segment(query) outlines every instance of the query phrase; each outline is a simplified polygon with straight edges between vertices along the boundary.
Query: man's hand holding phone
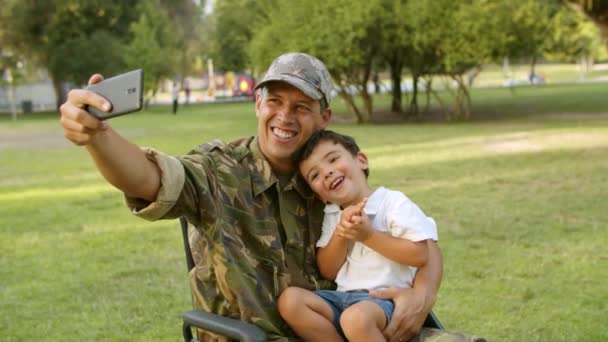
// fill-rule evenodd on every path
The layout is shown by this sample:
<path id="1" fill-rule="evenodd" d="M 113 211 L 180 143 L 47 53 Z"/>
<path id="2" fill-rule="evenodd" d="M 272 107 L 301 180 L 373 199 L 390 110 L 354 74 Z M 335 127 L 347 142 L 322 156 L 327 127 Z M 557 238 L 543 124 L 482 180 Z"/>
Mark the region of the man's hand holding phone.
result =
<path id="1" fill-rule="evenodd" d="M 107 125 L 102 120 L 137 111 L 141 109 L 143 101 L 143 71 L 140 69 L 116 76 L 106 80 L 99 74 L 95 74 L 90 78 L 86 89 L 75 89 L 69 92 L 67 101 L 60 107 L 61 117 L 61 123 L 64 130 L 64 134 L 67 139 L 78 145 L 87 145 L 91 143 L 96 134 L 107 129 Z"/>
<path id="2" fill-rule="evenodd" d="M 98 132 L 106 130 L 109 127 L 104 122 L 89 114 L 85 109 L 91 106 L 107 112 L 112 109 L 112 105 L 108 100 L 92 91 L 84 89 L 73 89 L 68 94 L 67 100 L 60 108 L 61 117 L 60 121 L 64 131 L 64 136 L 69 140 L 78 145 L 85 145 L 89 144 Z M 103 76 L 99 74 L 95 74 L 89 78 L 88 85 L 95 84 L 103 81 Z"/>

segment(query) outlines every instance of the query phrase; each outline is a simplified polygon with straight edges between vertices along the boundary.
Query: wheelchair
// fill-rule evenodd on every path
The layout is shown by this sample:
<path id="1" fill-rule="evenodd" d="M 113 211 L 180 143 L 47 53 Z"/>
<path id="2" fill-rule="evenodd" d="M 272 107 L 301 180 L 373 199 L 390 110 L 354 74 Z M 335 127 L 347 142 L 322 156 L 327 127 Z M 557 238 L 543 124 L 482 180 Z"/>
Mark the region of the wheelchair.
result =
<path id="1" fill-rule="evenodd" d="M 182 331 L 184 342 L 199 342 L 193 334 L 192 329 L 202 329 L 219 335 L 228 337 L 229 339 L 247 342 L 260 342 L 267 341 L 266 335 L 264 331 L 256 325 L 239 320 L 218 315 L 207 312 L 195 310 L 187 311 L 183 316 L 183 320 Z M 188 230 L 188 223 L 185 217 L 180 217 L 179 220 L 181 228 L 187 267 L 189 273 L 195 266 L 190 246 Z M 423 325 L 425 327 L 443 330 L 443 327 L 433 312 L 430 312 Z"/>

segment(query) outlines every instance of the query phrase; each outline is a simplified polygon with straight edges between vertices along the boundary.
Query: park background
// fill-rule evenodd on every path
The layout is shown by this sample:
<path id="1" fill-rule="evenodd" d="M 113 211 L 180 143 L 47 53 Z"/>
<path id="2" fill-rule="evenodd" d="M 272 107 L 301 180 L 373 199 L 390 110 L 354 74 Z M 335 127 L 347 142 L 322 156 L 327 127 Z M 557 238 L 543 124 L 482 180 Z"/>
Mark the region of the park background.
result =
<path id="1" fill-rule="evenodd" d="M 327 62 L 335 85 L 333 129 L 353 135 L 370 157 L 372 183 L 402 190 L 438 221 L 445 271 L 435 311 L 446 328 L 482 335 L 493 341 L 605 341 L 608 337 L 606 280 L 608 276 L 608 204 L 608 96 L 606 42 L 608 1 L 469 0 L 278 1 L 216 0 L 212 11 L 199 1 L 3 1 L 0 10 L 0 61 L 3 93 L 45 78 L 53 85 L 56 107 L 70 88 L 82 86 L 93 71 L 111 75 L 138 67 L 145 69 L 148 107 L 142 112 L 112 120 L 112 126 L 137 144 L 156 147 L 171 154 L 183 154 L 200 143 L 216 138 L 228 140 L 254 133 L 255 119 L 251 98 L 214 95 L 208 88 L 192 89 L 205 99 L 185 105 L 184 98 L 176 117 L 164 102 L 167 82 L 209 78 L 209 60 L 216 72 L 245 73 L 259 79 L 268 63 L 282 52 L 296 50 L 312 53 Z M 179 227 L 176 221 L 150 223 L 132 217 L 123 205 L 121 195 L 100 177 L 86 153 L 63 139 L 56 110 L 23 114 L 23 101 L 18 101 L 14 116 L 9 105 L 0 116 L 0 334 L 1 340 L 179 340 L 182 313 L 191 307 Z"/>

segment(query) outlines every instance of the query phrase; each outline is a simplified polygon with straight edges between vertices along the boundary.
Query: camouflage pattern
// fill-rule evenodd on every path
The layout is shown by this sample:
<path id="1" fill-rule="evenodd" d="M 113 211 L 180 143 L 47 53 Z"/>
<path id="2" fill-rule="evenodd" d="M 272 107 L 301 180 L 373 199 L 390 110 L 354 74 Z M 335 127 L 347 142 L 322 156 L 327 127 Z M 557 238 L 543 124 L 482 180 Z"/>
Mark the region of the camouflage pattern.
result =
<path id="1" fill-rule="evenodd" d="M 201 146 L 187 155 L 179 158 L 186 171 L 186 182 L 177 202 L 163 218 L 173 218 L 183 215 L 197 228 L 191 235 L 191 243 L 196 266 L 190 274 L 195 308 L 254 323 L 267 332 L 270 341 L 294 337 L 292 332 L 280 317 L 276 302 L 280 293 L 288 286 L 297 286 L 308 289 L 334 289 L 333 282 L 323 280 L 316 266 L 315 243 L 320 235 L 324 205 L 314 197 L 310 189 L 295 176 L 283 189 L 259 150 L 257 139 L 249 138 L 227 144 L 217 141 Z"/>
<path id="2" fill-rule="evenodd" d="M 259 89 L 265 84 L 272 81 L 282 81 L 292 85 L 300 90 L 309 97 L 315 100 L 325 100 L 326 107 L 329 107 L 331 99 L 332 89 L 331 77 L 324 64 L 316 58 L 310 55 L 303 53 L 288 53 L 280 56 L 273 61 L 263 79 L 255 88 Z"/>

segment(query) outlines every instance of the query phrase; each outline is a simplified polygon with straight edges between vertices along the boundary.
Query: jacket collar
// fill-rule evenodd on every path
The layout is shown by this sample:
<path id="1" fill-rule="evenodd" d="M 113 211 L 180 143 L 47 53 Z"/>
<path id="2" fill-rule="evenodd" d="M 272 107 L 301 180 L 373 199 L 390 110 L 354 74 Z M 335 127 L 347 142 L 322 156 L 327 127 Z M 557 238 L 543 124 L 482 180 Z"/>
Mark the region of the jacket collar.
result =
<path id="1" fill-rule="evenodd" d="M 267 190 L 272 186 L 278 184 L 278 179 L 273 170 L 270 164 L 260 150 L 258 137 L 256 136 L 250 141 L 248 146 L 253 158 L 253 161 L 251 169 L 252 173 L 252 187 L 255 197 Z M 314 194 L 305 181 L 299 177 L 298 173 L 294 173 L 289 182 L 282 190 L 283 191 L 294 189 L 303 197 L 307 199 L 312 199 Z"/>

